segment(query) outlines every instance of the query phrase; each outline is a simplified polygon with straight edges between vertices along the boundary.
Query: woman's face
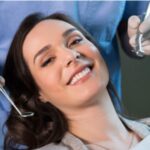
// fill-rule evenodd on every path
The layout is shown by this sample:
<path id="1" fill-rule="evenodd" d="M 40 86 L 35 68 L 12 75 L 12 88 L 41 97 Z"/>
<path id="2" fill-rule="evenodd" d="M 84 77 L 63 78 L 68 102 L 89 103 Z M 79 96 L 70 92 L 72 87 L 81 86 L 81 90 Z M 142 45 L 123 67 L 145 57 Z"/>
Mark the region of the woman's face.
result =
<path id="1" fill-rule="evenodd" d="M 87 105 L 89 103 L 100 93 L 106 88 L 108 81 L 108 72 L 105 64 L 103 60 L 96 47 L 88 40 L 84 36 L 84 35 L 73 26 L 63 21 L 49 19 L 41 22 L 36 25 L 29 33 L 26 37 L 23 46 L 23 55 L 26 62 L 33 77 L 39 88 L 40 99 L 44 102 L 50 102 L 58 108 L 63 111 Z"/>

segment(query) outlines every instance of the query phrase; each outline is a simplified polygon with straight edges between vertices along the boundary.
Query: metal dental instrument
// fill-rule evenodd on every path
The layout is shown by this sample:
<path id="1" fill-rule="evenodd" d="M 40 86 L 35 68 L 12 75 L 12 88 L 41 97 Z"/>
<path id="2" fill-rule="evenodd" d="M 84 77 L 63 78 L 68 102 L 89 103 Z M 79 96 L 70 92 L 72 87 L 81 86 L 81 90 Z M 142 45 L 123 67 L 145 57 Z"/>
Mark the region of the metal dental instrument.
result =
<path id="1" fill-rule="evenodd" d="M 136 39 L 137 45 L 135 49 L 133 50 L 134 54 L 135 52 L 137 56 L 142 57 L 144 56 L 144 52 L 142 46 L 142 44 L 143 34 L 142 34 L 139 32 Z M 145 15 L 144 20 L 147 19 L 147 18 L 150 14 L 150 4 L 149 2 Z"/>
<path id="2" fill-rule="evenodd" d="M 34 113 L 32 112 L 24 112 L 22 113 L 17 107 L 10 97 L 8 95 L 6 91 L 3 87 L 5 84 L 5 80 L 1 75 L 0 78 L 0 91 L 12 105 L 19 114 L 21 117 L 30 117 L 34 115 Z"/>

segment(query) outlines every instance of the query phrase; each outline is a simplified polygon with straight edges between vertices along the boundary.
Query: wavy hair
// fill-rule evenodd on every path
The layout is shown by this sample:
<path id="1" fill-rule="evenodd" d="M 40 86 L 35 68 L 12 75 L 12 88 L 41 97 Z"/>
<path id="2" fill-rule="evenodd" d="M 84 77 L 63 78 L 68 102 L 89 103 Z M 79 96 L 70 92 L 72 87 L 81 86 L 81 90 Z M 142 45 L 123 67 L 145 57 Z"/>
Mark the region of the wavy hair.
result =
<path id="1" fill-rule="evenodd" d="M 65 115 L 50 103 L 43 103 L 39 98 L 39 90 L 27 66 L 23 57 L 22 49 L 24 41 L 29 32 L 33 29 L 35 25 L 44 20 L 51 19 L 55 19 L 64 21 L 74 26 L 90 41 L 100 50 L 100 49 L 88 32 L 83 29 L 80 25 L 76 23 L 69 17 L 63 14 L 57 13 L 47 16 L 41 13 L 35 13 L 25 18 L 18 29 L 14 37 L 10 47 L 4 68 L 3 75 L 6 81 L 6 86 L 14 102 L 20 110 L 24 112 L 27 111 L 31 111 L 35 113 L 34 117 L 24 118 L 20 117 L 14 109 L 12 108 L 9 116 L 6 123 L 8 130 L 5 140 L 4 148 L 8 150 L 9 149 L 19 149 L 19 145 L 25 145 L 27 149 L 39 148 L 39 147 L 43 146 L 52 142 L 59 143 L 65 134 L 68 129 L 68 123 Z M 110 81 L 107 87 L 110 94 L 113 93 L 117 96 Z"/>

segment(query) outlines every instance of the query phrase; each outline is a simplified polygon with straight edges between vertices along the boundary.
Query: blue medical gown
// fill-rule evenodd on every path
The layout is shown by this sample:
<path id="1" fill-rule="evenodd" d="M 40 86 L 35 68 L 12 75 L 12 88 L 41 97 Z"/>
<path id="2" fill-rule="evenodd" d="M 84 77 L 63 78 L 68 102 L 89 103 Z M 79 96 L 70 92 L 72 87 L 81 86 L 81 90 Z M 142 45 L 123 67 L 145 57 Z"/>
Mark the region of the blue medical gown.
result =
<path id="1" fill-rule="evenodd" d="M 44 1 L 37 2 L 33 1 L 32 2 L 28 1 L 17 2 L 5 1 L 0 1 L 0 70 L 2 73 L 2 67 L 4 64 L 5 58 L 7 54 L 11 41 L 19 25 L 23 19 L 25 17 L 29 14 L 36 12 L 42 12 L 48 15 L 55 12 L 60 12 L 68 14 L 79 23 L 83 25 L 85 29 L 87 29 L 94 37 L 98 43 L 101 48 L 100 52 L 103 56 L 108 66 L 109 71 L 111 80 L 115 87 L 120 97 L 121 95 L 121 82 L 120 67 L 120 63 L 118 51 L 118 46 L 116 40 L 116 36 L 115 38 L 117 28 L 122 18 L 126 18 L 128 16 L 132 14 L 136 14 L 140 10 L 141 6 L 132 4 L 128 4 L 128 8 L 131 10 L 127 9 L 124 16 L 124 11 L 126 6 L 127 6 L 125 1 L 99 1 L 95 2 L 89 1 L 71 1 L 65 2 L 61 1 L 57 2 L 51 1 L 52 2 Z M 8 102 L 1 95 L 0 100 L 0 127 L 1 129 L 4 123 L 10 110 Z M 4 137 L 0 129 L 0 150 L 1 149 Z M 145 5 L 142 7 L 144 8 L 147 6 Z"/>

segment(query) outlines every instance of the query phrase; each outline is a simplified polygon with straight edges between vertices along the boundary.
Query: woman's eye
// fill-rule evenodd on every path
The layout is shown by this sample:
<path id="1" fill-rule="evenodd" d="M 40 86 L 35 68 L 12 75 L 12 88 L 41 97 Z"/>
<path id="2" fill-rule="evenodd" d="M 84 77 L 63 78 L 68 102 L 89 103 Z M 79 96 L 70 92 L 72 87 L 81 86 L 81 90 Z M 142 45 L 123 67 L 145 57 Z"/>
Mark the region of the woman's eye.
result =
<path id="1" fill-rule="evenodd" d="M 55 57 L 51 57 L 47 59 L 41 64 L 41 67 L 44 67 L 51 63 L 53 63 L 55 59 Z"/>
<path id="2" fill-rule="evenodd" d="M 70 43 L 70 46 L 73 46 L 80 43 L 83 39 L 82 38 L 78 38 L 74 40 Z"/>

